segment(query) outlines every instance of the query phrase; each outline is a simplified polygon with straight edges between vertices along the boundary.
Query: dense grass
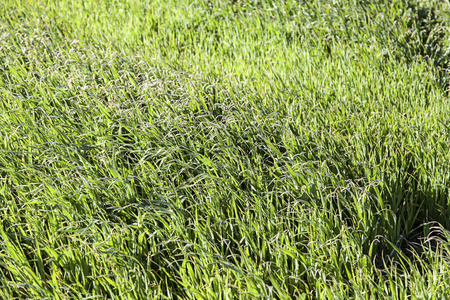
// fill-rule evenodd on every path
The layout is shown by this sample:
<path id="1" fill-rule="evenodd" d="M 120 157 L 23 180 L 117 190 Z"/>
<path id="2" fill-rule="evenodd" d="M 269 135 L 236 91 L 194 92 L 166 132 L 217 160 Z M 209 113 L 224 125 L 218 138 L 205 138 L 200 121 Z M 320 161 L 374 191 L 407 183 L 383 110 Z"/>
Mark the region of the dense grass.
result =
<path id="1" fill-rule="evenodd" d="M 131 0 L 53 1 L 11 0 L 0 3 L 0 298 L 95 299 L 211 299 L 292 298 L 435 299 L 450 298 L 450 236 L 449 65 L 448 4 L 441 1 L 400 0 L 390 1 L 273 1 L 269 0 L 217 1 L 143 1 Z"/>

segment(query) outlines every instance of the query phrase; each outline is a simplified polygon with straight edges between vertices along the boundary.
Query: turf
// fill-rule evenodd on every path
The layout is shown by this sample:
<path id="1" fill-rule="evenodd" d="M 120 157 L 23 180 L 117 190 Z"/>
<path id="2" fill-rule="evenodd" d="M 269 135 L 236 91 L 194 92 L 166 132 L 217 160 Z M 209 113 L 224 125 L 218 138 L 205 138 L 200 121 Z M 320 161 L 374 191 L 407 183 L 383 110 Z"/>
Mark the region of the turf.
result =
<path id="1" fill-rule="evenodd" d="M 11 299 L 446 299 L 450 297 L 450 187 L 449 22 L 449 5 L 441 0 L 347 1 L 319 0 L 307 1 L 237 0 L 177 1 L 97 0 L 49 1 L 5 0 L 0 5 L 0 298 Z"/>

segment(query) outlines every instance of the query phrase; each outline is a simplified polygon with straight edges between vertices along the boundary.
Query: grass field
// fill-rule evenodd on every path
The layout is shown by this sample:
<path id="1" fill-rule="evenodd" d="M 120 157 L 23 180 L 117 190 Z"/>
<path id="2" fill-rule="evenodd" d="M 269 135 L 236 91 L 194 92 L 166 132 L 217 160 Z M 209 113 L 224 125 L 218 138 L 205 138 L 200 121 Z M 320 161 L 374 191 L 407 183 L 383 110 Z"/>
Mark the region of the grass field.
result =
<path id="1" fill-rule="evenodd" d="M 333 0 L 203 0 L 71 0 L 4 0 L 0 4 L 0 299 L 446 299 L 450 298 L 450 73 L 450 5 L 448 1 L 408 0 L 341 1 Z"/>

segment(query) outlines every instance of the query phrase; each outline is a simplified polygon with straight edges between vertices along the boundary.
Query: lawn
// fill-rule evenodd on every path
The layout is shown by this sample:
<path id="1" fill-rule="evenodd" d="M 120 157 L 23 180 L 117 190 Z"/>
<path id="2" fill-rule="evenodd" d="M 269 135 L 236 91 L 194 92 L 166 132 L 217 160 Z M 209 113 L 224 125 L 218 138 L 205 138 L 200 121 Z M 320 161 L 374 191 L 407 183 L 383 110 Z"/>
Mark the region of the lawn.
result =
<path id="1" fill-rule="evenodd" d="M 450 2 L 423 0 L 227 0 L 7 0 L 0 2 L 0 299 L 450 299 Z"/>

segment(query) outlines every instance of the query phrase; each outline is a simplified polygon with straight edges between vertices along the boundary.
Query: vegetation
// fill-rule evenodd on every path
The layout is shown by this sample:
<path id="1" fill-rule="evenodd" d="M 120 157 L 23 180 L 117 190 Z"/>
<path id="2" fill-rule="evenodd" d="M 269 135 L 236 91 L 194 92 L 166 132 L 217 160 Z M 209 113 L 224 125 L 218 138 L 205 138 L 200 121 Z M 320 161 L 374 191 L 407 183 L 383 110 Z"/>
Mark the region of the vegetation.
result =
<path id="1" fill-rule="evenodd" d="M 310 0 L 285 1 L 265 0 L 161 0 L 149 1 L 127 0 L 8 0 L 0 2 L 0 297 L 6 299 L 293 299 L 442 299 L 450 297 L 450 135 L 448 2 L 423 0 L 364 1 Z"/>

